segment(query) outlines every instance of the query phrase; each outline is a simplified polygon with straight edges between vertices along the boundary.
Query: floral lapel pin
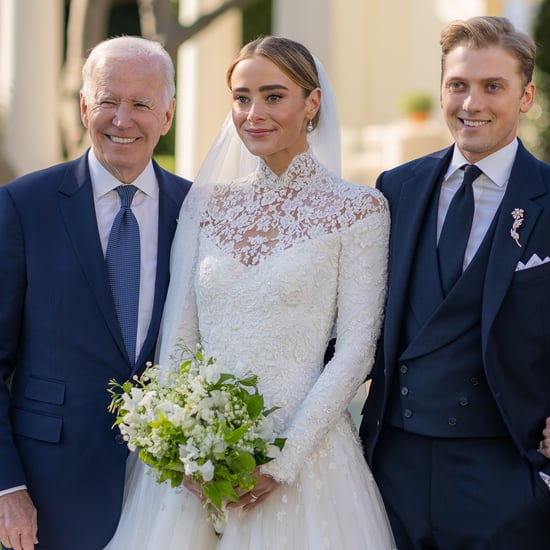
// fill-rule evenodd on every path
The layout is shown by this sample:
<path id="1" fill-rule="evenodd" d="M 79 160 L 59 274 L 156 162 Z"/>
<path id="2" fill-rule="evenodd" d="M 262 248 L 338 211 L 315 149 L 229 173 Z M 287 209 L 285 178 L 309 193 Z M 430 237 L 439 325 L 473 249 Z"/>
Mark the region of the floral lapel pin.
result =
<path id="1" fill-rule="evenodd" d="M 523 247 L 519 241 L 519 235 L 518 231 L 517 231 L 522 224 L 524 220 L 524 210 L 520 208 L 515 208 L 511 213 L 514 220 L 510 233 L 511 236 L 519 247 Z"/>

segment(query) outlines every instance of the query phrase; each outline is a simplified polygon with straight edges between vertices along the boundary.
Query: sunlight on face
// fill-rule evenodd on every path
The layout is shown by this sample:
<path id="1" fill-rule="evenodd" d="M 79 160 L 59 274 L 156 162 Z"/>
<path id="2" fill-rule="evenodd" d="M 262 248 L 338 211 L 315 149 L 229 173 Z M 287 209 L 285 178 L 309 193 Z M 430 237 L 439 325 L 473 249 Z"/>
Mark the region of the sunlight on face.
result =
<path id="1" fill-rule="evenodd" d="M 136 58 L 110 60 L 97 66 L 94 71 L 94 85 L 91 98 L 86 98 L 81 95 L 81 118 L 90 135 L 95 154 L 103 166 L 120 181 L 127 183 L 133 182 L 146 167 L 161 136 L 166 134 L 170 128 L 173 118 L 175 106 L 175 99 L 166 105 L 164 97 L 164 77 L 160 64 L 148 62 Z"/>
<path id="2" fill-rule="evenodd" d="M 306 127 L 307 120 L 313 117 L 319 107 L 320 97 L 320 89 L 314 90 L 308 98 L 304 98 L 304 91 L 270 60 L 260 55 L 241 61 L 236 65 L 231 76 L 232 104 L 232 114 L 234 123 L 241 139 L 252 154 L 262 157 L 268 166 L 277 174 L 282 174 L 296 155 L 307 150 Z"/>
<path id="3" fill-rule="evenodd" d="M 452 135 L 463 154 L 471 163 L 476 162 L 505 146 L 516 137 L 520 114 L 526 112 L 531 108 L 534 98 L 534 85 L 530 83 L 524 86 L 518 60 L 509 52 L 498 46 L 479 49 L 471 49 L 464 46 L 458 46 L 445 58 L 441 92 L 441 105 L 446 122 Z"/>

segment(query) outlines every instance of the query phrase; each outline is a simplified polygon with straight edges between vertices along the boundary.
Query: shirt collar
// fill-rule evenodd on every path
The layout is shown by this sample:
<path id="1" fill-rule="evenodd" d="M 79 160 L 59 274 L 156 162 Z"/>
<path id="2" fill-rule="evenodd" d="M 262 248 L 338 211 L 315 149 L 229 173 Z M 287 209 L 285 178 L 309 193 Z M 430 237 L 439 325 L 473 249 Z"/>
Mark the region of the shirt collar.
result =
<path id="1" fill-rule="evenodd" d="M 508 181 L 516 155 L 518 147 L 518 140 L 516 137 L 512 142 L 476 163 L 475 163 L 491 181 L 500 187 L 505 187 Z M 445 180 L 457 171 L 463 165 L 469 163 L 459 149 L 455 144 L 452 158 L 445 177 Z"/>
<path id="2" fill-rule="evenodd" d="M 94 197 L 98 198 L 110 192 L 123 183 L 113 176 L 99 161 L 94 151 L 93 147 L 91 147 L 88 154 L 88 161 Z M 151 159 L 143 171 L 132 183 L 145 194 L 153 198 L 158 197 L 158 188 L 156 176 L 153 166 Z"/>

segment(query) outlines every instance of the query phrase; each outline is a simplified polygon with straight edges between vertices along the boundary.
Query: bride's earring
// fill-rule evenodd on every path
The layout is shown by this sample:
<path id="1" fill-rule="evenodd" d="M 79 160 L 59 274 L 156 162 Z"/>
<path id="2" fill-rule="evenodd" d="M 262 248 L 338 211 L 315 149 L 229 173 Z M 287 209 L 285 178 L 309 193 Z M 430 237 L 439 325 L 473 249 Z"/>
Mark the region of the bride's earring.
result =
<path id="1" fill-rule="evenodd" d="M 308 133 L 312 132 L 314 128 L 313 123 L 313 122 L 311 119 L 307 121 L 306 130 Z"/>

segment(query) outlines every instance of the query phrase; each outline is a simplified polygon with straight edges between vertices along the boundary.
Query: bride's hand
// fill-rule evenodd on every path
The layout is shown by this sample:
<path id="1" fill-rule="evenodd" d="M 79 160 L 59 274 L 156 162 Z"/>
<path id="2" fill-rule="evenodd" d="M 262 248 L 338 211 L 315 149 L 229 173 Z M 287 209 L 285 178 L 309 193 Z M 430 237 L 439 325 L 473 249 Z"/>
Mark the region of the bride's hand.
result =
<path id="1" fill-rule="evenodd" d="M 202 502 L 206 499 L 203 493 L 201 488 L 201 484 L 197 481 L 193 480 L 190 476 L 184 476 L 183 481 L 183 485 L 189 492 L 193 494 Z"/>
<path id="2" fill-rule="evenodd" d="M 280 485 L 276 480 L 269 476 L 261 474 L 258 467 L 253 473 L 254 477 L 258 478 L 258 482 L 251 491 L 239 493 L 239 502 L 234 503 L 232 502 L 227 504 L 227 508 L 242 507 L 244 511 L 249 511 L 267 498 L 269 494 L 275 490 Z"/>

